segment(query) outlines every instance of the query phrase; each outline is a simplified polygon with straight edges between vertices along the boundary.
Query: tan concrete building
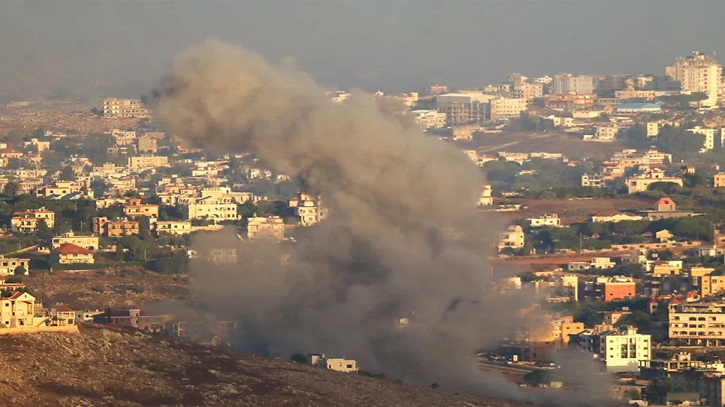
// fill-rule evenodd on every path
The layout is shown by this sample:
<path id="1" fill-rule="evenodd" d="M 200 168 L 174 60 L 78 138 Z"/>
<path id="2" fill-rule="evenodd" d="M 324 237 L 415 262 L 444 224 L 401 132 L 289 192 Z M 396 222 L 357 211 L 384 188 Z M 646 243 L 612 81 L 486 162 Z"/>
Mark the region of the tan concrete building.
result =
<path id="1" fill-rule="evenodd" d="M 142 118 L 149 117 L 149 112 L 140 99 L 130 99 L 108 98 L 103 100 L 103 105 L 104 117 L 109 118 Z"/>
<path id="2" fill-rule="evenodd" d="M 718 173 L 713 176 L 714 183 L 713 181 L 713 186 L 717 188 L 721 187 L 725 187 L 725 173 Z"/>
<path id="3" fill-rule="evenodd" d="M 513 225 L 508 227 L 506 231 L 499 233 L 498 237 L 498 241 L 497 248 L 499 252 L 506 248 L 519 249 L 524 247 L 524 232 L 520 225 Z"/>
<path id="4" fill-rule="evenodd" d="M 29 263 L 30 259 L 24 258 L 10 258 L 0 254 L 0 276 L 14 275 L 17 268 L 21 267 L 25 269 L 24 275 L 29 275 Z"/>
<path id="5" fill-rule="evenodd" d="M 51 261 L 60 264 L 94 264 L 94 259 L 93 252 L 73 244 L 67 243 L 51 253 Z"/>
<path id="6" fill-rule="evenodd" d="M 629 194 L 633 194 L 639 192 L 646 191 L 649 186 L 654 183 L 660 182 L 673 183 L 683 187 L 683 180 L 679 177 L 667 177 L 662 170 L 651 170 L 641 175 L 634 176 L 627 179 L 626 182 Z"/>
<path id="7" fill-rule="evenodd" d="M 521 98 L 499 98 L 490 101 L 490 114 L 491 120 L 496 120 L 515 117 L 519 117 L 520 113 L 526 111 L 528 107 L 527 103 L 527 99 Z"/>
<path id="8" fill-rule="evenodd" d="M 247 231 L 247 235 L 249 239 L 266 238 L 273 238 L 279 240 L 284 240 L 284 230 L 285 228 L 283 219 L 277 216 L 271 216 L 269 217 L 253 217 L 248 220 Z"/>
<path id="9" fill-rule="evenodd" d="M 49 228 L 53 228 L 54 226 L 55 215 L 53 211 L 47 210 L 44 208 L 34 210 L 28 210 L 20 212 L 14 212 L 11 219 L 11 229 L 15 232 L 22 232 L 27 233 L 36 231 L 40 221 L 43 220 Z"/>
<path id="10" fill-rule="evenodd" d="M 191 233 L 192 229 L 191 222 L 189 221 L 158 221 L 152 225 L 157 235 L 165 234 L 176 235 L 183 235 Z"/>
<path id="11" fill-rule="evenodd" d="M 706 346 L 721 346 L 725 345 L 725 303 L 684 303 L 670 306 L 668 333 L 669 339 L 677 344 Z"/>
<path id="12" fill-rule="evenodd" d="M 76 235 L 71 231 L 61 236 L 57 236 L 52 238 L 51 245 L 51 249 L 58 249 L 64 244 L 70 243 L 89 250 L 94 251 L 99 249 L 99 238 L 96 236 L 82 236 Z"/>
<path id="13" fill-rule="evenodd" d="M 93 219 L 93 230 L 95 234 L 110 237 L 120 237 L 124 236 L 137 235 L 140 233 L 139 224 L 137 221 L 123 220 L 109 220 L 105 217 L 98 217 Z"/>
<path id="14" fill-rule="evenodd" d="M 169 166 L 168 157 L 162 156 L 158 156 L 148 155 L 146 156 L 138 156 L 128 157 L 128 167 L 132 170 L 141 170 L 149 168 L 161 167 L 165 167 Z"/>

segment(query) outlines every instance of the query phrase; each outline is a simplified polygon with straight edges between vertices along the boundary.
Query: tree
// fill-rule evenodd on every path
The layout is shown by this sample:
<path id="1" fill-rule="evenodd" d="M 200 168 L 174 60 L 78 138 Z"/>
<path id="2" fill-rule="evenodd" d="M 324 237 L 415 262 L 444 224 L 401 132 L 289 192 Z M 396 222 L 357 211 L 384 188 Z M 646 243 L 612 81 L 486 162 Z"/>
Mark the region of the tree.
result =
<path id="1" fill-rule="evenodd" d="M 49 227 L 46 222 L 45 219 L 40 219 L 37 223 L 36 236 L 41 239 L 46 239 L 44 240 L 51 239 L 53 236 L 53 232 Z"/>
<path id="2" fill-rule="evenodd" d="M 296 363 L 303 364 L 309 364 L 309 360 L 308 359 L 304 354 L 296 353 L 291 356 L 291 360 Z"/>
<path id="3" fill-rule="evenodd" d="M 27 273 L 27 269 L 26 268 L 22 266 L 19 266 L 15 268 L 14 273 L 15 276 L 22 276 L 26 274 Z"/>
<path id="4" fill-rule="evenodd" d="M 3 189 L 3 194 L 10 196 L 17 196 L 19 191 L 19 183 L 14 181 L 9 182 L 4 185 Z"/>
<path id="5" fill-rule="evenodd" d="M 690 132 L 683 128 L 684 126 L 677 127 L 666 125 L 661 127 L 657 139 L 657 144 L 660 149 L 665 152 L 674 154 L 678 154 L 694 152 L 699 152 L 703 147 L 705 139 L 705 135 Z"/>
<path id="6" fill-rule="evenodd" d="M 60 180 L 69 181 L 74 180 L 76 177 L 75 173 L 73 169 L 69 164 L 62 169 L 60 174 L 59 176 Z"/>

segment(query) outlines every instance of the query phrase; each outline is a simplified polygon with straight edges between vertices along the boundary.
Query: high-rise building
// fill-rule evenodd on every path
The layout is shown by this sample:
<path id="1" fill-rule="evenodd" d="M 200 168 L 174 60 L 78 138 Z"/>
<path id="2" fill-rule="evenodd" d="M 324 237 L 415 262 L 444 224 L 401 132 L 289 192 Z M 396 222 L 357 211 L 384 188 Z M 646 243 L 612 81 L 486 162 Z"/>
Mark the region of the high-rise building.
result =
<path id="1" fill-rule="evenodd" d="M 594 88 L 592 75 L 573 75 L 569 73 L 560 73 L 555 75 L 553 79 L 552 90 L 552 94 L 592 94 Z"/>
<path id="2" fill-rule="evenodd" d="M 674 65 L 666 68 L 666 75 L 674 80 L 680 82 L 682 92 L 701 92 L 706 94 L 707 98 L 700 103 L 704 106 L 711 107 L 717 106 L 718 96 L 718 90 L 722 81 L 722 65 L 713 57 L 703 54 L 698 51 L 693 51 L 692 55 L 687 57 L 679 57 Z"/>

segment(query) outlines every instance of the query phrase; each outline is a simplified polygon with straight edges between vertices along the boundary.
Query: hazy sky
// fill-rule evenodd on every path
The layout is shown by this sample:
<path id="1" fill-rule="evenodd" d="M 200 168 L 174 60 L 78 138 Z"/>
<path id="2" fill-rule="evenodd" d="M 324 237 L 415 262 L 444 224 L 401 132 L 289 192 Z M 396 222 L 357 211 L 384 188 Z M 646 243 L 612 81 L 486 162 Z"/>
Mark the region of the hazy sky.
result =
<path id="1" fill-rule="evenodd" d="M 315 2 L 295 1 L 225 1 L 43 2 L 0 2 L 0 99 L 46 96 L 136 96 L 149 90 L 167 70 L 174 54 L 211 36 L 248 47 L 277 62 L 291 56 L 320 82 L 332 86 L 394 91 L 421 89 L 436 82 L 458 87 L 477 87 L 504 79 L 508 73 L 519 72 L 531 76 L 567 71 L 578 73 L 664 73 L 664 66 L 695 49 L 710 53 L 715 50 L 725 61 L 725 25 L 720 21 L 725 14 L 725 2 L 659 1 L 530 1 L 483 1 L 319 1 Z"/>

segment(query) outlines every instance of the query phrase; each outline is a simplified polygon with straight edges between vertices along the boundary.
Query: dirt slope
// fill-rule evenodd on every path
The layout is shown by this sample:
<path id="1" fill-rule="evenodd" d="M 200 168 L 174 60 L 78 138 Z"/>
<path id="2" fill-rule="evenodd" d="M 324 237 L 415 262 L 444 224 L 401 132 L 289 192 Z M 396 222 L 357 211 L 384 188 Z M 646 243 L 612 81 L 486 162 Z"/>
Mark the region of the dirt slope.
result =
<path id="1" fill-rule="evenodd" d="M 50 406 L 158 406 L 162 405 L 211 406 L 455 406 L 520 407 L 518 403 L 463 396 L 352 374 L 337 373 L 305 365 L 243 354 L 96 325 L 83 325 L 80 334 L 60 333 L 39 333 L 0 337 L 0 399 L 3 405 Z"/>

